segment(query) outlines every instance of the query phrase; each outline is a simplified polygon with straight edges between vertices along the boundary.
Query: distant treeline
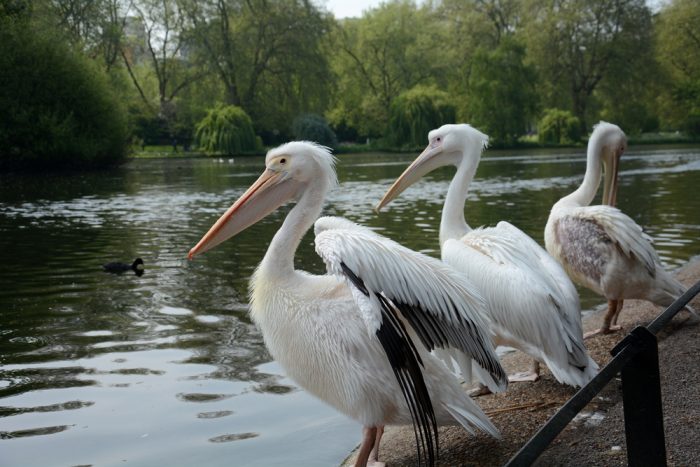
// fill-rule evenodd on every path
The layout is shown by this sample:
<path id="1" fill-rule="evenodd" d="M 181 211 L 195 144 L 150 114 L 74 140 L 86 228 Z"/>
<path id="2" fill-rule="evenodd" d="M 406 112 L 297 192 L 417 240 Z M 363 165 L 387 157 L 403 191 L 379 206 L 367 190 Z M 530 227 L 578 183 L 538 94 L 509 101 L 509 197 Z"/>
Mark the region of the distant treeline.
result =
<path id="1" fill-rule="evenodd" d="M 0 0 L 0 105 L 6 113 L 0 119 L 0 169 L 21 160 L 31 165 L 48 153 L 57 166 L 70 159 L 77 165 L 114 162 L 124 157 L 127 146 L 170 144 L 216 152 L 260 151 L 262 147 L 295 138 L 316 139 L 325 144 L 369 142 L 395 148 L 423 146 L 428 130 L 448 121 L 468 122 L 490 135 L 494 145 L 579 143 L 599 119 L 616 122 L 629 134 L 675 130 L 695 138 L 700 135 L 700 1 L 676 0 L 648 3 L 644 0 L 493 0 L 389 1 L 357 18 L 337 20 L 320 3 L 307 0 L 73 0 Z"/>

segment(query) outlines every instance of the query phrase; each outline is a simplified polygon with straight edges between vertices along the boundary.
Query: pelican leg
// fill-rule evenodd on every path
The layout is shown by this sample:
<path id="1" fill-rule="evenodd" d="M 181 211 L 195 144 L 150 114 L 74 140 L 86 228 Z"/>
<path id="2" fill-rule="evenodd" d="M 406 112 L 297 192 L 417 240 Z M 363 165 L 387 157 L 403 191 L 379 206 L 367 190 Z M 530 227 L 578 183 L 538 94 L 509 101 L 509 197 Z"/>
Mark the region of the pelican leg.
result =
<path id="1" fill-rule="evenodd" d="M 508 378 L 509 382 L 534 382 L 539 379 L 540 365 L 539 361 L 532 359 L 532 365 L 530 371 L 517 373 L 509 376 Z"/>
<path id="2" fill-rule="evenodd" d="M 617 323 L 618 317 L 623 307 L 624 299 L 623 301 L 622 299 L 618 301 L 617 308 L 614 315 L 612 319 L 612 327 L 617 328 L 614 330 L 618 330 L 621 329 L 621 326 L 617 326 Z"/>
<path id="3" fill-rule="evenodd" d="M 376 440 L 377 434 L 377 427 L 363 427 L 363 439 L 355 462 L 354 467 L 367 467 L 369 458 L 374 446 Z"/>
<path id="4" fill-rule="evenodd" d="M 367 465 L 374 467 L 384 467 L 386 463 L 378 461 L 378 453 L 380 441 L 382 436 L 384 432 L 384 426 L 376 426 L 376 435 L 373 447 L 369 455 Z"/>
<path id="5" fill-rule="evenodd" d="M 608 309 L 604 317 L 603 324 L 600 329 L 584 334 L 584 339 L 592 337 L 598 334 L 608 334 L 620 330 L 622 327 L 616 324 L 618 315 L 622 308 L 623 300 L 608 300 Z"/>

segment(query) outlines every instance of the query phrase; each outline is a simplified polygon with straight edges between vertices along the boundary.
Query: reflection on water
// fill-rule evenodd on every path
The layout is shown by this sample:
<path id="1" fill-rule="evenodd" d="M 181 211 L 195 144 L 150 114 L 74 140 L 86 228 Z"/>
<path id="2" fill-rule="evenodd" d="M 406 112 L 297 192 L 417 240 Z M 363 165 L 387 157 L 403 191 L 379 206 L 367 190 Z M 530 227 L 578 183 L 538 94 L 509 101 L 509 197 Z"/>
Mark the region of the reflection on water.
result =
<path id="1" fill-rule="evenodd" d="M 0 177 L 0 265 L 0 448 L 3 465 L 197 465 L 333 465 L 341 461 L 359 438 L 359 427 L 297 388 L 269 358 L 260 335 L 247 316 L 247 281 L 286 212 L 285 208 L 193 262 L 185 260 L 187 250 L 262 171 L 263 158 L 237 158 L 231 163 L 227 160 L 142 160 L 110 173 Z M 692 148 L 627 153 L 623 159 L 619 204 L 653 236 L 663 261 L 674 268 L 698 253 L 700 199 L 694 196 L 700 164 L 700 152 Z M 341 187 L 331 193 L 326 214 L 347 216 L 415 249 L 438 257 L 437 232 L 442 201 L 453 171 L 445 167 L 410 188 L 378 216 L 371 209 L 413 156 L 367 154 L 341 157 L 338 167 Z M 582 150 L 528 154 L 486 153 L 471 189 L 466 212 L 472 227 L 510 220 L 540 242 L 550 205 L 580 183 L 585 165 Z M 136 256 L 145 259 L 145 275 L 103 273 L 100 265 L 112 261 L 131 262 Z M 313 236 L 307 235 L 300 248 L 296 266 L 319 274 L 324 269 L 313 251 Z M 602 300 L 582 290 L 583 307 L 593 307 Z"/>

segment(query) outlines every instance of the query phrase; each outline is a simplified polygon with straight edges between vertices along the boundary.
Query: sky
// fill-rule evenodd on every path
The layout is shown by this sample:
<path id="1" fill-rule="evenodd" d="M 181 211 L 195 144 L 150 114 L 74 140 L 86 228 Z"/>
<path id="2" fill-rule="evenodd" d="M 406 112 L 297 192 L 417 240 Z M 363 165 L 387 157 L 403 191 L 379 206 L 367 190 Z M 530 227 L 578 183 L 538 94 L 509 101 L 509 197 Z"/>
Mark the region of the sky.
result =
<path id="1" fill-rule="evenodd" d="M 364 10 L 377 6 L 381 3 L 381 0 L 315 0 L 319 4 L 325 4 L 325 7 L 338 19 L 349 17 L 361 17 Z"/>

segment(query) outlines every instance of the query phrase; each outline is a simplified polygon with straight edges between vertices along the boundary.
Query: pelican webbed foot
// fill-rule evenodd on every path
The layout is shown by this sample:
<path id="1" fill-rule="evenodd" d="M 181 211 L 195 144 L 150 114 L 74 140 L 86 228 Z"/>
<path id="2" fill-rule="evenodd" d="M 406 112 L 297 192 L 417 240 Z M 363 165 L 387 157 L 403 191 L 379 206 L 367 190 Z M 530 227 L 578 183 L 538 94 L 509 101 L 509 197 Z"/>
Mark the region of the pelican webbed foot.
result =
<path id="1" fill-rule="evenodd" d="M 468 396 L 473 397 L 471 398 L 492 394 L 492 392 L 489 388 L 482 384 L 480 384 L 475 388 L 468 391 L 467 392 Z"/>
<path id="2" fill-rule="evenodd" d="M 376 426 L 376 433 L 374 445 L 370 453 L 367 463 L 367 467 L 385 467 L 385 463 L 378 460 L 378 452 L 379 446 L 382 436 L 384 432 L 384 426 Z"/>
<path id="3" fill-rule="evenodd" d="M 508 382 L 536 382 L 539 378 L 539 374 L 535 373 L 531 371 L 521 372 L 513 374 L 508 376 Z"/>
<path id="4" fill-rule="evenodd" d="M 606 327 L 602 327 L 598 329 L 584 334 L 583 338 L 586 339 L 593 337 L 600 334 L 610 334 L 618 331 L 622 329 L 622 326 L 618 325 L 610 325 Z"/>
<path id="5" fill-rule="evenodd" d="M 508 376 L 509 382 L 534 382 L 539 380 L 540 372 L 540 365 L 538 361 L 534 360 L 533 359 L 531 368 L 529 371 L 516 373 Z"/>
<path id="6" fill-rule="evenodd" d="M 623 300 L 608 300 L 608 309 L 604 317 L 602 326 L 598 329 L 584 334 L 584 340 L 599 334 L 609 334 L 618 331 L 622 329 L 621 325 L 617 325 L 617 320 L 623 306 Z"/>

